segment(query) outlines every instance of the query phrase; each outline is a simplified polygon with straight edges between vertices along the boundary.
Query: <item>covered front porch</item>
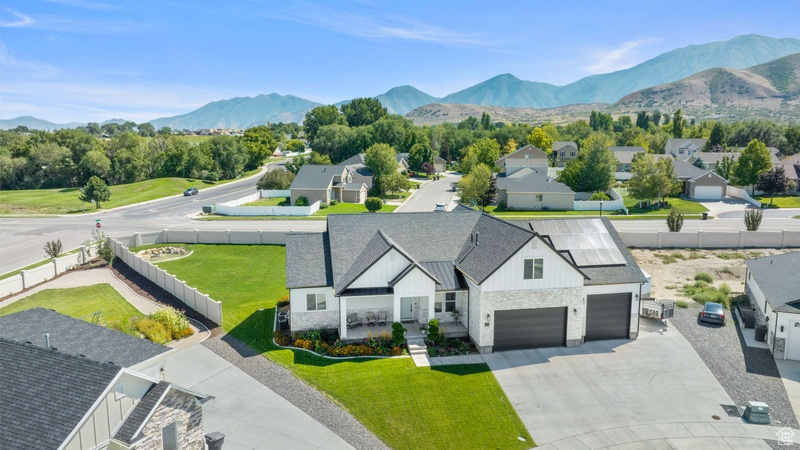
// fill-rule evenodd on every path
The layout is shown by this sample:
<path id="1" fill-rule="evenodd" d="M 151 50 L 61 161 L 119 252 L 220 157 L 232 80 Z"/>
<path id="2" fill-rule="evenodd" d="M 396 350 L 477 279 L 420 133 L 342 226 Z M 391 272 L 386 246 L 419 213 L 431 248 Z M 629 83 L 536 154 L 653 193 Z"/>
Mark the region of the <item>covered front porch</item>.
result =
<path id="1" fill-rule="evenodd" d="M 365 320 L 363 325 L 351 329 L 347 329 L 346 336 L 341 338 L 344 341 L 361 341 L 371 337 L 382 336 L 384 332 L 390 336 L 392 332 L 392 322 L 387 321 L 385 325 L 376 324 L 370 327 Z M 461 322 L 440 322 L 440 331 L 448 338 L 468 337 L 467 329 Z M 423 338 L 425 335 L 421 329 L 422 325 L 419 321 L 413 320 L 401 322 L 406 329 L 405 335 L 406 339 Z"/>

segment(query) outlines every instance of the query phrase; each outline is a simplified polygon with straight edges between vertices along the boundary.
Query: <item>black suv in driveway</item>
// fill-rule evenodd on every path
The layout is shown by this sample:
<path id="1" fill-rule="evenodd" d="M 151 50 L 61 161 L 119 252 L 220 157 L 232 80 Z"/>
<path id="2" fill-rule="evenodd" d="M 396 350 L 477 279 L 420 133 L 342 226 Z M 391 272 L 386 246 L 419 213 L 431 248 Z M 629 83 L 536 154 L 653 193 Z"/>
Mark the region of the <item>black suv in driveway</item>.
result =
<path id="1" fill-rule="evenodd" d="M 199 191 L 198 190 L 196 187 L 192 187 L 194 188 L 189 188 L 185 191 L 183 195 L 186 196 L 190 196 L 197 195 Z"/>

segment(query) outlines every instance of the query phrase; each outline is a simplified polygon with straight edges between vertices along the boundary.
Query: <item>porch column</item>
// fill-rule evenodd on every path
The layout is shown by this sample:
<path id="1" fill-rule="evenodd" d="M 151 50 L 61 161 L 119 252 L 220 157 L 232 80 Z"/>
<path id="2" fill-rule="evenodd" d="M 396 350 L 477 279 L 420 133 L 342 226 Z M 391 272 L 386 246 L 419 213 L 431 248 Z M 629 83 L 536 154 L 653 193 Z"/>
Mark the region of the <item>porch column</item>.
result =
<path id="1" fill-rule="evenodd" d="M 400 320 L 401 297 L 398 295 L 394 295 L 393 300 L 394 302 L 392 314 L 392 322 L 400 322 Z"/>
<path id="2" fill-rule="evenodd" d="M 435 304 L 436 294 L 434 293 L 433 295 L 428 297 L 428 316 L 426 322 L 426 323 L 435 318 Z M 443 309 L 444 307 L 444 298 L 443 300 Z"/>
<path id="3" fill-rule="evenodd" d="M 340 324 L 340 338 L 347 338 L 347 297 L 339 297 L 340 301 L 339 300 Z"/>

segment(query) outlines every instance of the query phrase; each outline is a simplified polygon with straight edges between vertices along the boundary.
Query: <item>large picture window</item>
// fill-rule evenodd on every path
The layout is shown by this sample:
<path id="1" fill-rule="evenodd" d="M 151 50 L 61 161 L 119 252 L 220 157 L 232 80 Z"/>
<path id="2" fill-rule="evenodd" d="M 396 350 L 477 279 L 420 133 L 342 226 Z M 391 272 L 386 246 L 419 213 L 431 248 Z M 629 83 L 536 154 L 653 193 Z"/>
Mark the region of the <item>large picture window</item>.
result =
<path id="1" fill-rule="evenodd" d="M 543 258 L 536 258 L 534 259 L 524 259 L 524 279 L 543 279 Z"/>
<path id="2" fill-rule="evenodd" d="M 456 292 L 447 292 L 444 296 L 444 312 L 453 312 L 456 308 Z M 435 304 L 435 312 L 438 313 L 442 312 L 442 306 L 443 308 L 441 297 L 437 297 Z"/>
<path id="3" fill-rule="evenodd" d="M 307 311 L 313 311 L 326 310 L 326 294 L 322 293 L 316 294 L 307 294 Z"/>

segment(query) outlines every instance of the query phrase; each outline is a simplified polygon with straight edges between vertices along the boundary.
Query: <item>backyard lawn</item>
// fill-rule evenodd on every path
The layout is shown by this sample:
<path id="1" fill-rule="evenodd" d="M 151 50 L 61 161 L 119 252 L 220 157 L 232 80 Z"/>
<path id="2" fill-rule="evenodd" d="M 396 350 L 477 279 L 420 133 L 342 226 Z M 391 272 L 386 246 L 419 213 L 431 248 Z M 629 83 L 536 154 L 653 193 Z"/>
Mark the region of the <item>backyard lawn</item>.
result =
<path id="1" fill-rule="evenodd" d="M 262 198 L 253 202 L 247 203 L 241 206 L 289 206 L 289 198 L 285 197 L 275 197 L 271 198 Z"/>
<path id="2" fill-rule="evenodd" d="M 417 368 L 410 358 L 342 360 L 327 359 L 303 351 L 278 348 L 271 341 L 276 301 L 289 293 L 285 288 L 285 246 L 264 246 L 184 245 L 194 253 L 187 258 L 159 263 L 160 267 L 223 304 L 224 329 L 270 359 L 292 371 L 296 376 L 325 393 L 348 410 L 362 423 L 392 448 L 417 448 L 424 442 L 426 446 L 456 448 L 528 448 L 533 446 L 532 439 L 486 364 L 449 366 L 433 368 Z"/>
<path id="3" fill-rule="evenodd" d="M 326 216 L 332 214 L 344 214 L 365 213 L 369 212 L 366 208 L 364 204 L 348 203 L 338 203 L 335 205 L 330 206 L 327 208 L 321 209 L 312 215 L 315 216 Z M 384 204 L 382 208 L 377 213 L 391 213 L 398 207 L 395 205 L 388 205 Z"/>
<path id="4" fill-rule="evenodd" d="M 800 196 L 775 196 L 772 200 L 772 207 L 783 208 L 800 208 Z M 754 198 L 763 203 L 770 204 L 770 197 L 766 196 L 758 196 Z"/>
<path id="5" fill-rule="evenodd" d="M 694 201 L 681 199 L 676 197 L 669 197 L 665 199 L 670 205 L 670 207 L 655 210 L 638 208 L 638 200 L 629 196 L 624 196 L 624 204 L 629 210 L 629 215 L 668 215 L 672 206 L 676 207 L 685 214 L 698 214 L 709 211 L 706 207 L 699 203 Z"/>
<path id="6" fill-rule="evenodd" d="M 113 322 L 127 319 L 136 316 L 144 316 L 137 310 L 108 284 L 95 285 L 62 289 L 51 289 L 38 292 L 7 306 L 0 308 L 0 316 L 6 315 L 36 307 L 51 309 L 63 314 L 76 318 L 91 314 L 97 311 L 101 311 L 106 322 Z"/>
<path id="7" fill-rule="evenodd" d="M 497 206 L 492 205 L 485 207 L 485 212 L 492 215 L 503 218 L 504 217 L 512 218 L 521 217 L 550 216 L 576 215 L 577 216 L 599 216 L 599 211 L 576 211 L 572 210 L 564 211 L 537 211 L 515 210 L 496 211 Z M 604 216 L 613 212 L 611 211 L 604 211 Z"/>
<path id="8" fill-rule="evenodd" d="M 0 214 L 65 214 L 97 211 L 93 203 L 83 203 L 79 200 L 80 188 L 68 188 L 21 190 L 4 190 L 0 196 Z M 216 182 L 207 182 L 184 178 L 158 178 L 135 183 L 111 186 L 111 199 L 101 204 L 103 209 L 108 209 L 180 194 L 190 187 L 198 187 L 201 191 L 210 186 L 222 184 L 237 180 L 227 180 Z M 259 170 L 254 170 L 243 175 L 243 177 L 255 174 Z"/>

